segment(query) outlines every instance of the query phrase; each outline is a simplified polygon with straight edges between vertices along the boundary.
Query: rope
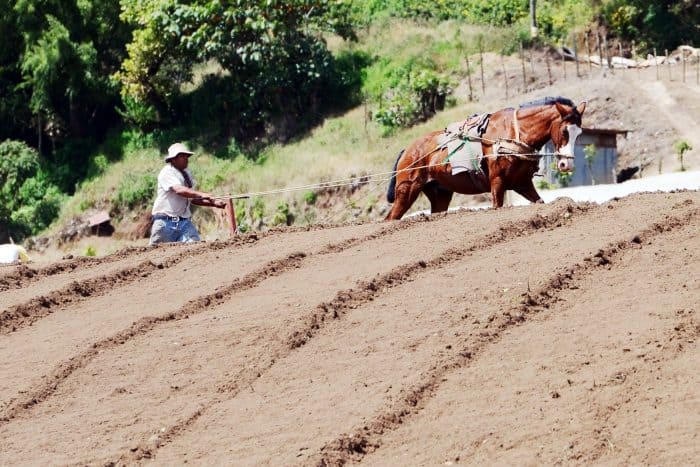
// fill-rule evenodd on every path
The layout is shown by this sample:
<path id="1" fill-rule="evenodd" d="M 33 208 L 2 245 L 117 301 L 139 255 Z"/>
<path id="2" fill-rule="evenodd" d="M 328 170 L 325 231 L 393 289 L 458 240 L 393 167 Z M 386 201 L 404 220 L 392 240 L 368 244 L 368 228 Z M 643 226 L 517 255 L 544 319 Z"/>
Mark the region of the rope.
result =
<path id="1" fill-rule="evenodd" d="M 363 185 L 373 183 L 380 183 L 389 180 L 398 173 L 442 165 L 446 165 L 449 161 L 444 161 L 437 164 L 428 164 L 420 166 L 413 165 L 438 150 L 436 149 L 424 155 L 405 168 L 398 170 L 365 175 L 319 183 L 295 186 L 291 187 L 239 194 L 229 194 L 218 196 L 213 196 L 214 199 L 245 199 L 260 196 L 264 196 L 287 193 L 298 191 L 314 189 L 331 188 L 356 184 Z M 535 157 L 540 158 L 544 158 L 556 156 L 572 158 L 569 156 L 564 156 L 554 153 L 502 153 L 483 155 L 481 158 L 494 158 L 511 156 L 531 160 Z M 466 161 L 478 161 L 480 158 L 467 158 Z"/>

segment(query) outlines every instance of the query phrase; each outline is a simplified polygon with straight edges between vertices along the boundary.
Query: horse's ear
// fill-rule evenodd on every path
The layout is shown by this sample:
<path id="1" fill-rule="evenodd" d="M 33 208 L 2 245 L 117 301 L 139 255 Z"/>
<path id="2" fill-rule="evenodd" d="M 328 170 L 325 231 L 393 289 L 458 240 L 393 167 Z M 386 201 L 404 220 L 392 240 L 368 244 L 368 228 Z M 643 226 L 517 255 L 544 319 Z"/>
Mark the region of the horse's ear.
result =
<path id="1" fill-rule="evenodd" d="M 586 106 L 586 101 L 582 101 L 576 108 L 577 112 L 581 115 L 584 113 Z"/>
<path id="2" fill-rule="evenodd" d="M 556 107 L 560 115 L 563 117 L 571 113 L 571 112 L 570 108 L 558 102 L 555 102 Z"/>

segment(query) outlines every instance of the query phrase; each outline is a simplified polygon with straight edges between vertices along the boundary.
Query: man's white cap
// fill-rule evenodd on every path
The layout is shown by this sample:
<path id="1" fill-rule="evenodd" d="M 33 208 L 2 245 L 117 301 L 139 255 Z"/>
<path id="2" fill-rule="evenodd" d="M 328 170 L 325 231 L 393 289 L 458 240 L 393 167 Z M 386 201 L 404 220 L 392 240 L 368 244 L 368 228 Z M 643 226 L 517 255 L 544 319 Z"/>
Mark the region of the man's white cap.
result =
<path id="1" fill-rule="evenodd" d="M 180 143 L 173 143 L 168 149 L 168 154 L 165 158 L 165 162 L 176 157 L 180 154 L 185 154 L 189 156 L 195 154 L 187 148 L 184 144 Z"/>

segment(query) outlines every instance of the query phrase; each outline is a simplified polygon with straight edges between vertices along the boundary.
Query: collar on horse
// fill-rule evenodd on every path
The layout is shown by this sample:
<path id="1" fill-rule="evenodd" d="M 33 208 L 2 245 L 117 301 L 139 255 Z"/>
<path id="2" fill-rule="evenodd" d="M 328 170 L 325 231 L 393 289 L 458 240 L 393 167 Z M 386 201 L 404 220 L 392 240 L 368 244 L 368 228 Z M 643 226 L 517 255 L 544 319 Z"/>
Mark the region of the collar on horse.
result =
<path id="1" fill-rule="evenodd" d="M 520 132 L 517 114 L 517 109 L 513 109 L 513 124 L 515 132 L 515 139 L 503 138 L 499 138 L 496 142 L 494 148 L 494 155 L 509 155 L 532 161 L 539 161 L 540 156 L 534 148 L 520 140 Z"/>

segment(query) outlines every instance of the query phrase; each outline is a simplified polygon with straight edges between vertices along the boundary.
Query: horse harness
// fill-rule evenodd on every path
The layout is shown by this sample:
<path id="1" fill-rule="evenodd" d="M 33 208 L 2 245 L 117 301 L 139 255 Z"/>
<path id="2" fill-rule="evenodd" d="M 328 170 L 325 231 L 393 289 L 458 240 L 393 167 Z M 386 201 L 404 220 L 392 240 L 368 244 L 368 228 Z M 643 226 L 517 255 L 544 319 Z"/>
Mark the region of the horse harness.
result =
<path id="1" fill-rule="evenodd" d="M 501 155 L 508 156 L 512 156 L 530 161 L 539 161 L 540 157 L 541 157 L 534 148 L 520 140 L 520 130 L 517 115 L 517 109 L 513 109 L 513 123 L 515 134 L 515 139 L 503 138 L 499 138 L 495 143 L 493 152 L 497 157 Z"/>

